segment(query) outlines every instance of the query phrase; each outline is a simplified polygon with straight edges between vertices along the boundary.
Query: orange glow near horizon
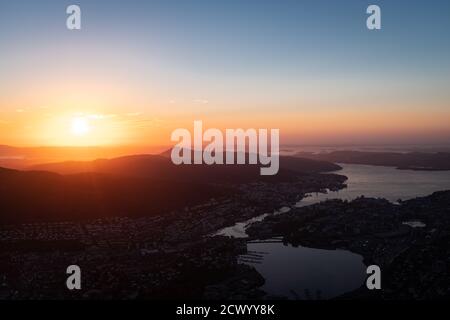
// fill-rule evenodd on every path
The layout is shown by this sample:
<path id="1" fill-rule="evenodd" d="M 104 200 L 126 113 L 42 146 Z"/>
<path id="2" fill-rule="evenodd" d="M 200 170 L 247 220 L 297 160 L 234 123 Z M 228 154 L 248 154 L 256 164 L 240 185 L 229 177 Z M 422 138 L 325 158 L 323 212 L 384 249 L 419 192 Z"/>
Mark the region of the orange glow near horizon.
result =
<path id="1" fill-rule="evenodd" d="M 275 12 L 274 19 L 267 19 L 250 5 L 244 5 L 237 16 L 234 1 L 227 10 L 214 10 L 214 16 L 207 10 L 185 10 L 185 6 L 153 10 L 145 5 L 127 6 L 127 11 L 116 5 L 103 8 L 93 0 L 89 8 L 90 20 L 82 30 L 68 31 L 58 13 L 58 6 L 44 5 L 26 9 L 10 0 L 8 7 L 3 5 L 0 32 L 4 43 L 0 65 L 0 145 L 32 147 L 37 146 L 151 146 L 174 145 L 170 140 L 172 131 L 179 128 L 192 129 L 194 120 L 202 120 L 205 128 L 251 128 L 280 129 L 280 144 L 399 144 L 448 143 L 450 139 L 450 75 L 449 44 L 447 38 L 437 36 L 444 29 L 440 19 L 432 19 L 425 24 L 421 33 L 414 38 L 400 19 L 396 28 L 362 35 L 360 27 L 352 27 L 354 20 L 346 20 L 345 28 L 323 28 L 317 23 L 323 19 L 328 23 L 327 15 L 313 16 L 301 6 L 282 5 Z M 187 19 L 172 19 L 176 11 Z M 117 17 L 123 18 L 122 23 L 109 23 Z M 147 11 L 156 15 L 148 20 Z"/>
<path id="2" fill-rule="evenodd" d="M 380 93 L 381 98 L 367 99 L 365 91 L 356 80 L 343 81 L 330 78 L 325 84 L 316 80 L 288 79 L 283 84 L 249 77 L 247 87 L 237 87 L 226 78 L 220 88 L 210 86 L 212 82 L 176 81 L 168 83 L 167 79 L 158 81 L 157 74 L 146 77 L 127 74 L 123 68 L 116 69 L 100 58 L 95 65 L 79 63 L 66 64 L 57 62 L 44 71 L 35 60 L 30 68 L 37 68 L 31 77 L 29 70 L 15 70 L 15 76 L 6 83 L 2 83 L 2 94 L 0 98 L 0 144 L 16 146 L 166 146 L 174 144 L 170 141 L 171 132 L 178 128 L 192 129 L 194 120 L 202 120 L 206 128 L 253 128 L 280 129 L 281 144 L 338 144 L 367 143 L 387 143 L 398 140 L 414 143 L 423 137 L 430 141 L 441 141 L 450 136 L 450 112 L 445 95 L 424 95 L 417 98 L 400 90 L 398 96 L 390 91 Z M 298 93 L 294 82 L 301 88 L 306 87 Z"/>
<path id="3" fill-rule="evenodd" d="M 184 127 L 192 131 L 193 120 L 203 120 L 205 129 L 213 127 L 223 130 L 227 128 L 276 128 L 280 129 L 282 143 L 310 144 L 351 142 L 353 138 L 370 138 L 388 141 L 393 137 L 405 137 L 419 135 L 438 136 L 449 133 L 450 112 L 433 113 L 414 111 L 403 112 L 334 110 L 334 112 L 314 111 L 307 112 L 265 113 L 253 114 L 249 112 L 241 112 L 238 119 L 233 112 L 210 115 L 204 120 L 199 114 L 178 116 L 162 115 L 155 117 L 138 112 L 116 113 L 108 113 L 95 111 L 71 112 L 59 112 L 54 110 L 41 109 L 33 111 L 25 110 L 16 110 L 7 116 L 8 121 L 0 121 L 0 144 L 20 146 L 124 146 L 131 145 L 140 146 L 171 145 L 170 134 L 175 129 Z"/>

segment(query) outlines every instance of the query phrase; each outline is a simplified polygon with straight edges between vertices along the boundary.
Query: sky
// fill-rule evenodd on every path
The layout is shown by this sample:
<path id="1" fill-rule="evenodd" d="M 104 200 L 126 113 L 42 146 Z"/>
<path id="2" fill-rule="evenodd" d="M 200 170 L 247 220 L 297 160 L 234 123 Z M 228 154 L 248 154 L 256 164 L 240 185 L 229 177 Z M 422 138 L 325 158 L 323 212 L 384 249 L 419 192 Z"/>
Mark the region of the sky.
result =
<path id="1" fill-rule="evenodd" d="M 24 146 L 51 145 L 156 145 L 169 144 L 171 131 L 182 127 L 192 130 L 193 120 L 203 120 L 204 127 L 229 128 L 279 128 L 283 144 L 442 144 L 450 140 L 450 0 L 398 0 L 385 1 L 345 0 L 258 0 L 196 1 L 192 0 L 136 1 L 0 0 L 0 144 Z M 371 31 L 366 28 L 366 8 L 371 4 L 380 5 L 382 15 L 382 30 Z M 66 7 L 72 4 L 80 5 L 82 14 L 82 30 L 66 29 Z"/>

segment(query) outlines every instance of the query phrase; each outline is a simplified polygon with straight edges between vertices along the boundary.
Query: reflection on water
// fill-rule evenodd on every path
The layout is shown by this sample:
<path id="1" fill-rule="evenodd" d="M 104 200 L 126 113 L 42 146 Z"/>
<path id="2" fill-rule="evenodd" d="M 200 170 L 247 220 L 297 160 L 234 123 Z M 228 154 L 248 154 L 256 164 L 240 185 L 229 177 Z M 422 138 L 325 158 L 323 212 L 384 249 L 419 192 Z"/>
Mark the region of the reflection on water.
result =
<path id="1" fill-rule="evenodd" d="M 437 191 L 450 189 L 450 171 L 427 171 L 397 170 L 396 168 L 364 165 L 344 164 L 339 164 L 343 169 L 335 173 L 344 175 L 348 177 L 347 188 L 336 192 L 330 192 L 327 194 L 312 194 L 308 197 L 300 201 L 296 206 L 305 206 L 329 199 L 340 199 L 351 200 L 363 195 L 367 197 L 384 198 L 392 202 L 395 202 L 400 199 L 405 200 L 421 196 L 425 196 Z"/>
<path id="2" fill-rule="evenodd" d="M 269 243 L 248 243 L 248 249 L 249 253 L 241 258 L 241 262 L 254 265 L 267 281 L 263 288 L 269 294 L 286 296 L 292 299 L 305 299 L 330 298 L 358 288 L 363 284 L 365 277 L 365 268 L 361 256 L 348 251 L 338 250 L 323 250 L 301 247 L 294 247 L 277 242 Z M 398 170 L 394 168 L 363 165 L 339 164 L 344 168 L 337 173 L 348 177 L 347 188 L 336 192 L 312 194 L 298 202 L 295 206 L 299 207 L 309 205 L 330 199 L 337 199 L 351 200 L 360 196 L 385 198 L 393 202 L 400 199 L 405 200 L 420 196 L 425 196 L 437 191 L 450 189 L 450 171 L 422 171 Z M 247 237 L 245 230 L 248 225 L 254 222 L 263 220 L 268 214 L 267 213 L 244 222 L 238 223 L 231 227 L 220 230 L 217 234 L 243 238 Z M 415 227 L 424 227 L 420 221 L 404 222 Z M 289 211 L 291 208 L 283 208 L 273 214 Z"/>
<path id="3" fill-rule="evenodd" d="M 424 222 L 418 221 L 406 221 L 408 222 L 404 222 L 401 224 L 407 225 L 413 228 L 422 228 L 426 227 L 426 224 L 422 223 Z"/>
<path id="4" fill-rule="evenodd" d="M 302 247 L 295 247 L 278 243 L 249 243 L 248 248 L 250 256 L 261 254 L 263 258 L 259 261 L 245 262 L 253 266 L 262 274 L 266 281 L 262 289 L 272 295 L 283 296 L 292 299 L 328 299 L 359 288 L 365 280 L 366 274 L 366 267 L 363 263 L 363 257 L 345 250 L 325 250 Z"/>
<path id="5" fill-rule="evenodd" d="M 220 235 L 227 236 L 235 238 L 245 238 L 249 236 L 246 233 L 246 228 L 253 223 L 261 221 L 270 214 L 266 213 L 259 216 L 255 217 L 243 222 L 239 222 L 234 225 L 220 230 L 214 234 L 212 235 Z M 287 212 L 291 210 L 291 208 L 287 207 L 282 207 L 282 208 L 278 210 L 271 214 L 278 214 Z"/>

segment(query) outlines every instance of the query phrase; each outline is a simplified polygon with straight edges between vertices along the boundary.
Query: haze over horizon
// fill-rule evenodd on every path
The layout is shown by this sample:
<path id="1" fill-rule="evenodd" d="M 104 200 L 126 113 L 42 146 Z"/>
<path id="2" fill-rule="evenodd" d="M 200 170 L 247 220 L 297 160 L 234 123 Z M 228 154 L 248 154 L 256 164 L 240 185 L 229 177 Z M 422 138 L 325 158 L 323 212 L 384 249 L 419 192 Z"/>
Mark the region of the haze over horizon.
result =
<path id="1" fill-rule="evenodd" d="M 321 1 L 228 1 L 224 2 L 194 1 L 188 5 L 181 1 L 130 1 L 125 9 L 119 1 L 77 1 L 82 10 L 82 30 L 70 31 L 65 28 L 67 1 L 46 0 L 37 2 L 0 0 L 0 41 L 4 43 L 0 65 L 0 144 L 17 146 L 153 146 L 170 145 L 170 133 L 177 128 L 192 129 L 193 120 L 204 120 L 205 127 L 228 128 L 280 128 L 282 144 L 441 144 L 450 140 L 450 38 L 441 36 L 450 26 L 450 3 L 446 1 L 387 1 L 376 1 L 382 9 L 383 30 L 371 32 L 365 26 L 367 1 L 352 0 L 339 2 Z"/>

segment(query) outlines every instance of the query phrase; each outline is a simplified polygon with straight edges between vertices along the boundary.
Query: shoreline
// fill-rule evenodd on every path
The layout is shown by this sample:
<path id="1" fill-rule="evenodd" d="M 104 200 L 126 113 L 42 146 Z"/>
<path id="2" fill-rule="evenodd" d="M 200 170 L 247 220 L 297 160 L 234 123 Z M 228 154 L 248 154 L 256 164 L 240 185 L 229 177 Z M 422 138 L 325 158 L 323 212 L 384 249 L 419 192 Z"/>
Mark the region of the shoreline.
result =
<path id="1" fill-rule="evenodd" d="M 418 265 L 422 259 L 430 260 L 429 267 L 437 263 L 440 270 L 447 270 L 450 265 L 445 254 L 435 250 L 432 258 L 425 258 L 422 249 L 430 250 L 441 245 L 442 241 L 450 236 L 450 220 L 448 216 L 450 208 L 450 191 L 441 191 L 428 196 L 404 201 L 399 205 L 394 205 L 383 199 L 359 198 L 352 201 L 332 200 L 304 207 L 294 209 L 287 213 L 269 217 L 262 221 L 255 223 L 247 229 L 251 239 L 263 240 L 276 236 L 282 236 L 284 241 L 293 245 L 300 245 L 313 248 L 328 249 L 340 249 L 363 255 L 365 265 L 376 264 L 380 266 L 386 276 L 384 281 L 385 285 L 383 293 L 357 289 L 352 293 L 346 293 L 342 297 L 360 298 L 377 296 L 382 299 L 401 298 L 427 298 L 435 295 L 439 298 L 443 295 L 439 292 L 429 293 L 421 295 L 418 289 L 427 283 L 412 284 L 409 291 L 396 291 L 403 285 L 401 278 L 414 278 L 415 274 L 408 271 L 397 270 L 399 265 L 408 265 L 408 270 L 426 270 L 421 272 L 430 278 L 422 281 L 438 283 L 447 278 L 445 273 L 437 273 L 427 269 L 427 265 Z M 402 224 L 412 220 L 422 221 L 426 222 L 425 227 L 416 228 Z"/>

